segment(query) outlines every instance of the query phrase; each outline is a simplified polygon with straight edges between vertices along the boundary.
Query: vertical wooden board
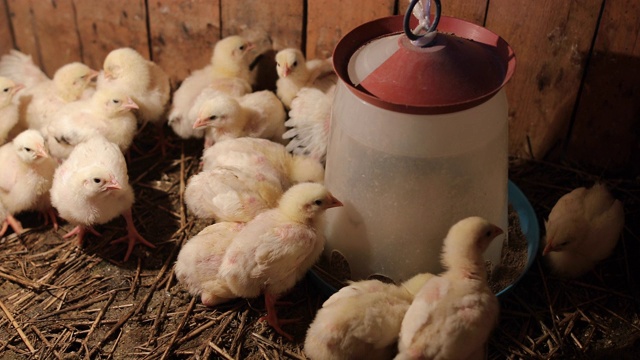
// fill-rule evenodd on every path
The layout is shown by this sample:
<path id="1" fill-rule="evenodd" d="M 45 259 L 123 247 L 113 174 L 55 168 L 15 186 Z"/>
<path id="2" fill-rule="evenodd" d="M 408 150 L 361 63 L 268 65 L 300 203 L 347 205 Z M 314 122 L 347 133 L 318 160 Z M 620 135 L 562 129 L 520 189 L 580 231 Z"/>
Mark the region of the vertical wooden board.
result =
<path id="1" fill-rule="evenodd" d="M 0 54 L 6 54 L 10 50 L 14 48 L 14 44 L 10 24 L 10 19 L 5 1 L 0 1 Z"/>
<path id="2" fill-rule="evenodd" d="M 152 59 L 170 75 L 174 85 L 188 76 L 191 71 L 204 67 L 210 62 L 213 47 L 220 37 L 220 7 L 219 1 L 203 0 L 183 0 L 179 1 L 167 0 L 148 0 L 149 20 L 149 30 L 151 35 L 152 53 Z"/>
<path id="3" fill-rule="evenodd" d="M 146 58 L 150 59 L 146 18 L 145 0 L 120 0 L 98 1 L 73 0 L 76 11 L 78 32 L 80 36 L 84 63 L 94 68 L 101 69 L 104 59 L 109 52 L 120 47 L 130 47 L 138 51 Z"/>
<path id="4" fill-rule="evenodd" d="M 514 49 L 517 61 L 515 74 L 506 87 L 510 107 L 509 116 L 510 135 L 509 150 L 511 154 L 540 158 L 565 138 L 570 120 L 571 110 L 575 103 L 588 52 L 596 26 L 601 0 L 572 1 L 568 0 L 515 1 L 509 0 L 491 0 L 486 23 L 486 27 L 504 38 Z M 533 154 L 529 154 L 528 138 L 530 141 Z"/>
<path id="5" fill-rule="evenodd" d="M 246 2 L 234 0 L 221 0 L 222 36 L 225 37 L 230 35 L 239 34 L 247 29 L 261 29 L 267 32 L 270 36 L 273 42 L 273 48 L 279 50 L 288 47 L 296 47 L 300 48 L 302 41 L 303 17 L 303 1 L 298 0 L 256 1 Z"/>
<path id="6" fill-rule="evenodd" d="M 640 173 L 640 100 L 640 24 L 637 17 L 640 12 L 640 3 L 636 0 L 606 1 L 595 44 L 593 56 L 590 62 L 575 118 L 568 149 L 569 156 L 574 160 L 613 172 L 628 171 L 636 174 Z"/>
<path id="7" fill-rule="evenodd" d="M 31 55 L 35 63 L 39 65 L 44 72 L 50 76 L 61 66 L 70 62 L 81 60 L 79 40 L 75 25 L 75 17 L 71 0 L 47 1 L 15 1 L 9 0 L 8 5 L 10 9 L 16 40 L 16 47 L 25 53 Z"/>
<path id="8" fill-rule="evenodd" d="M 375 19 L 393 15 L 394 11 L 395 0 L 352 0 L 348 1 L 338 0 L 308 0 L 306 55 L 309 59 L 320 58 L 326 58 L 331 56 L 335 46 L 340 39 L 354 28 L 362 24 Z"/>
<path id="9" fill-rule="evenodd" d="M 442 10 L 442 15 L 459 18 L 482 26 L 485 18 L 488 0 L 450 0 L 441 2 Z M 398 0 L 398 14 L 403 15 L 406 13 L 410 0 Z M 432 14 L 435 10 L 435 6 L 432 2 Z"/>
<path id="10" fill-rule="evenodd" d="M 22 0 L 7 0 L 7 6 L 9 10 L 9 16 L 14 32 L 14 39 L 16 48 L 24 53 L 31 55 L 33 60 L 37 65 L 41 64 L 36 41 L 36 30 L 34 24 L 34 18 L 30 2 Z"/>

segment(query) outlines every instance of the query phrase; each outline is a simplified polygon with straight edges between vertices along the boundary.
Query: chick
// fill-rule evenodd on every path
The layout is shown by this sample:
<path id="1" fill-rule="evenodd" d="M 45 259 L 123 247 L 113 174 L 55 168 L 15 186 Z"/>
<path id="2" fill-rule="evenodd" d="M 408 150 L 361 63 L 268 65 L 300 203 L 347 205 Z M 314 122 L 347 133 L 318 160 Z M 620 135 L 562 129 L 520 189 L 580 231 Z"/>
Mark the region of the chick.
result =
<path id="1" fill-rule="evenodd" d="M 244 223 L 232 222 L 220 222 L 207 227 L 192 238 L 181 248 L 176 261 L 175 270 L 176 277 L 188 290 L 193 296 L 200 296 L 203 304 L 210 307 L 219 304 L 236 297 L 229 289 L 224 280 L 218 276 L 218 271 L 225 253 L 232 240 L 244 227 Z"/>
<path id="2" fill-rule="evenodd" d="M 192 127 L 197 128 L 205 127 L 209 130 L 205 133 L 205 148 L 209 147 L 218 141 L 229 138 L 248 137 L 254 137 L 268 139 L 278 142 L 283 142 L 282 136 L 285 130 L 284 123 L 287 115 L 281 103 L 272 91 L 265 90 L 244 95 L 238 99 L 225 95 L 218 95 L 202 103 L 198 113 L 198 117 Z"/>
<path id="3" fill-rule="evenodd" d="M 193 126 L 198 117 L 198 112 L 202 103 L 212 98 L 221 94 L 225 94 L 236 98 L 252 92 L 251 87 L 248 82 L 236 77 L 231 78 L 223 78 L 215 79 L 207 87 L 203 89 L 193 102 L 192 106 L 184 117 L 170 116 L 168 121 L 169 125 L 176 134 L 183 139 L 194 138 L 204 138 L 205 128 L 194 129 Z"/>
<path id="4" fill-rule="evenodd" d="M 50 152 L 56 158 L 62 160 L 67 158 L 75 146 L 95 136 L 100 135 L 119 146 L 123 153 L 127 151 L 133 142 L 137 127 L 136 118 L 132 111 L 138 108 L 137 104 L 128 96 L 120 90 L 115 88 L 103 88 L 96 91 L 90 99 L 66 105 L 57 112 L 47 128 L 47 135 Z"/>
<path id="5" fill-rule="evenodd" d="M 323 185 L 314 183 L 302 183 L 294 186 L 285 192 L 276 208 L 260 213 L 241 230 L 229 246 L 223 258 L 218 275 L 225 281 L 231 292 L 238 297 L 251 298 L 264 294 L 267 313 L 265 319 L 277 332 L 290 339 L 292 338 L 282 330 L 275 309 L 275 300 L 294 286 L 317 260 L 323 249 L 325 241 L 322 231 L 322 215 L 326 209 L 342 205 Z"/>
<path id="6" fill-rule="evenodd" d="M 169 122 L 179 122 L 188 117 L 189 112 L 194 105 L 196 99 L 204 89 L 210 85 L 217 79 L 239 78 L 252 86 L 252 77 L 250 71 L 250 63 L 253 58 L 252 50 L 255 46 L 243 37 L 234 35 L 226 37 L 217 42 L 214 48 L 210 64 L 203 68 L 192 72 L 181 84 L 174 94 L 170 110 L 168 116 Z"/>
<path id="7" fill-rule="evenodd" d="M 23 230 L 19 221 L 14 218 L 13 214 L 28 210 L 40 210 L 40 204 L 47 201 L 42 199 L 47 197 L 52 184 L 53 177 L 57 164 L 48 154 L 45 147 L 45 141 L 41 134 L 35 130 L 26 130 L 18 135 L 13 141 L 0 147 L 0 162 L 4 168 L 0 172 L 0 203 L 6 215 L 2 219 L 2 228 L 0 236 L 4 234 L 8 225 L 12 227 L 15 233 L 20 234 Z"/>
<path id="8" fill-rule="evenodd" d="M 112 241 L 112 243 L 129 242 L 124 261 L 128 260 L 136 243 L 141 243 L 146 246 L 154 248 L 153 244 L 144 239 L 135 228 L 132 217 L 131 208 L 134 201 L 134 195 L 133 190 L 129 183 L 125 159 L 118 146 L 108 141 L 104 137 L 95 136 L 77 145 L 73 150 L 68 158 L 56 170 L 51 191 L 51 202 L 59 212 L 60 216 L 76 226 L 72 231 L 66 234 L 63 238 L 69 238 L 77 235 L 78 245 L 82 245 L 87 229 L 95 233 L 91 226 L 98 224 L 103 224 L 121 215 L 126 219 L 128 236 Z"/>
<path id="9" fill-rule="evenodd" d="M 0 59 L 0 76 L 9 78 L 16 82 L 23 84 L 25 87 L 29 88 L 41 82 L 45 82 L 49 80 L 48 76 L 33 62 L 32 57 L 17 50 L 12 50 L 7 54 L 3 55 Z"/>
<path id="10" fill-rule="evenodd" d="M 546 245 L 543 252 L 554 272 L 561 276 L 573 278 L 581 276 L 590 270 L 599 262 L 610 256 L 619 239 L 624 226 L 624 212 L 622 203 L 614 198 L 604 184 L 598 183 L 590 188 L 580 187 L 561 197 L 552 209 L 545 224 L 546 230 Z"/>
<path id="11" fill-rule="evenodd" d="M 162 124 L 170 98 L 171 88 L 169 76 L 155 63 L 146 59 L 134 49 L 128 48 L 119 48 L 110 52 L 104 60 L 102 73 L 98 80 L 98 90 L 103 86 L 115 86 L 128 93 L 139 107 L 140 116 L 142 121 Z"/>
<path id="12" fill-rule="evenodd" d="M 285 191 L 293 184 L 304 182 L 323 182 L 324 176 L 324 168 L 318 161 L 304 156 L 290 155 L 283 145 L 264 139 L 245 137 L 241 138 L 229 139 L 221 141 L 206 149 L 203 155 L 203 170 L 209 170 L 219 166 L 232 166 L 253 174 L 260 174 L 269 179 L 277 179 Z"/>
<path id="13" fill-rule="evenodd" d="M 400 286 L 393 284 L 384 283 L 378 280 L 367 280 L 355 282 L 341 289 L 326 300 L 308 329 L 304 346 L 305 354 L 314 360 L 331 359 L 390 359 L 396 354 L 396 344 L 402 320 L 413 299 L 414 295 L 433 274 L 426 273 L 417 275 L 407 281 Z"/>
<path id="14" fill-rule="evenodd" d="M 184 200 L 187 207 L 196 217 L 211 219 L 217 221 L 231 221 L 246 222 L 254 218 L 258 213 L 275 206 L 283 192 L 280 182 L 268 178 L 259 174 L 249 173 L 235 167 L 220 166 L 213 169 L 204 171 L 189 178 L 184 195 Z"/>
<path id="15" fill-rule="evenodd" d="M 5 144 L 9 137 L 9 134 L 19 120 L 19 114 L 18 107 L 13 100 L 17 92 L 24 88 L 22 84 L 17 84 L 12 80 L 8 78 L 0 76 L 0 145 Z"/>
<path id="16" fill-rule="evenodd" d="M 504 231 L 480 217 L 470 217 L 460 221 L 451 227 L 444 241 L 442 256 L 442 262 L 445 272 L 428 280 L 417 293 L 402 322 L 399 340 L 397 359 L 483 359 L 484 346 L 497 322 L 499 313 L 499 303 L 487 284 L 487 276 L 482 255 L 494 238 Z"/>
<path id="17" fill-rule="evenodd" d="M 323 60 L 317 59 L 306 61 L 304 56 L 300 50 L 293 48 L 288 48 L 278 52 L 275 57 L 276 63 L 276 68 L 279 78 L 276 82 L 276 93 L 286 107 L 291 108 L 293 100 L 301 89 L 305 87 L 313 87 L 325 92 L 337 83 L 337 76 L 334 71 L 330 59 Z"/>
<path id="18" fill-rule="evenodd" d="M 297 96 L 292 102 L 289 117 L 285 124 L 289 129 L 283 134 L 283 138 L 290 140 L 286 147 L 288 151 L 298 155 L 305 155 L 315 159 L 324 164 L 326 159 L 327 146 L 330 129 L 331 112 L 335 89 L 335 85 L 326 93 L 314 88 L 304 88 L 299 91 Z"/>
<path id="19" fill-rule="evenodd" d="M 24 106 L 24 127 L 34 129 L 42 132 L 46 130 L 53 114 L 54 114 L 67 103 L 73 102 L 81 99 L 84 92 L 92 81 L 98 74 L 98 72 L 79 62 L 74 62 L 63 66 L 56 71 L 52 80 L 42 81 L 27 89 L 26 88 L 21 97 L 21 106 Z"/>

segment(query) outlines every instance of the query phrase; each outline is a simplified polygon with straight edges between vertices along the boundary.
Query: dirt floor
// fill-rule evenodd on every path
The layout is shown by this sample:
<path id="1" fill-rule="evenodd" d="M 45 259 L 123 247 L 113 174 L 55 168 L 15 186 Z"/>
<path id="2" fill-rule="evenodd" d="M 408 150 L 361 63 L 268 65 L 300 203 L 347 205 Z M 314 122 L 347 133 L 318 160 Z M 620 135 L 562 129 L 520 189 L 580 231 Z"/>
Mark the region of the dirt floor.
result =
<path id="1" fill-rule="evenodd" d="M 282 318 L 300 318 L 298 322 L 283 328 L 295 337 L 290 343 L 258 319 L 265 314 L 263 299 L 240 299 L 211 309 L 205 307 L 176 281 L 173 271 L 175 258 L 182 244 L 208 224 L 189 215 L 181 204 L 186 179 L 198 169 L 201 143 L 197 141 L 182 141 L 170 136 L 172 145 L 166 156 L 133 154 L 130 164 L 130 179 L 136 191 L 136 202 L 133 211 L 138 231 L 157 246 L 154 250 L 137 246 L 130 260 L 123 264 L 124 245 L 110 246 L 109 241 L 124 234 L 124 219 L 119 219 L 96 229 L 102 233 L 102 238 L 90 236 L 82 249 L 61 237 L 71 228 L 64 222 L 58 232 L 43 224 L 37 214 L 24 214 L 18 217 L 29 230 L 21 236 L 10 233 L 0 240 L 0 359 L 306 359 L 302 349 L 306 329 L 324 299 L 314 282 L 306 278 L 281 300 L 291 304 L 278 307 Z M 515 287 L 500 298 L 502 308 L 500 322 L 489 343 L 489 358 L 560 359 L 633 359 L 640 353 L 639 265 L 637 259 L 639 254 L 640 186 L 637 179 L 604 178 L 616 196 L 624 201 L 628 224 L 614 254 L 592 272 L 577 280 L 569 281 L 553 277 L 539 259 Z M 555 201 L 576 186 L 589 185 L 600 177 L 570 167 L 534 161 L 512 161 L 510 177 L 531 200 L 541 223 Z M 154 141 L 148 132 L 135 142 L 141 149 L 150 148 Z"/>

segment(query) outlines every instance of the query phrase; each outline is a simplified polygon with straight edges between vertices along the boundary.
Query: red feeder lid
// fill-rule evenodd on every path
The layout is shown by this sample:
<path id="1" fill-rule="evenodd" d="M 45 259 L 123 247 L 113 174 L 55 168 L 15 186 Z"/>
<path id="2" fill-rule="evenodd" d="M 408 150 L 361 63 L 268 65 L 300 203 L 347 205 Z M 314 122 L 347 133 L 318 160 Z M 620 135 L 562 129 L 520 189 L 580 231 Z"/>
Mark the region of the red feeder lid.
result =
<path id="1" fill-rule="evenodd" d="M 515 68 L 515 56 L 512 49 L 501 37 L 482 27 L 459 19 L 441 16 L 436 37 L 428 46 L 423 48 L 413 45 L 402 32 L 402 16 L 393 16 L 372 21 L 356 28 L 346 35 L 337 45 L 333 55 L 335 69 L 338 75 L 358 97 L 369 103 L 393 111 L 420 114 L 434 114 L 455 112 L 474 107 L 488 100 L 502 88 L 512 75 Z M 359 65 L 350 62 L 369 61 L 369 56 L 352 56 L 369 45 L 375 40 L 399 34 L 397 42 L 388 43 L 394 48 L 379 50 L 390 55 L 360 81 L 354 78 L 352 70 Z M 414 17 L 413 27 L 418 25 Z"/>

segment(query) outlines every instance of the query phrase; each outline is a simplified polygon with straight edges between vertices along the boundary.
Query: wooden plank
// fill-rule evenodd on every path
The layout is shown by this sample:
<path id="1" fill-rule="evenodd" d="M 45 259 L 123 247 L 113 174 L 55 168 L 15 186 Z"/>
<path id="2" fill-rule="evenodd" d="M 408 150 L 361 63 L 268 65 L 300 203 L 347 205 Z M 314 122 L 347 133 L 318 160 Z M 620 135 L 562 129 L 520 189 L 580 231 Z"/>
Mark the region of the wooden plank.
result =
<path id="1" fill-rule="evenodd" d="M 574 160 L 613 172 L 630 171 L 637 175 L 640 171 L 640 107 L 638 100 L 640 93 L 640 24 L 637 17 L 640 12 L 640 3 L 636 0 L 605 1 L 605 6 L 594 46 L 594 50 L 579 103 L 568 149 L 568 155 Z"/>
<path id="2" fill-rule="evenodd" d="M 475 24 L 483 26 L 485 18 L 488 0 L 451 0 L 447 1 L 442 1 L 442 15 L 447 16 L 454 17 L 475 23 Z M 398 0 L 398 14 L 403 15 L 405 14 L 410 2 L 409 0 Z M 432 10 L 436 7 L 432 2 Z"/>
<path id="3" fill-rule="evenodd" d="M 340 39 L 354 28 L 362 24 L 375 19 L 393 15 L 394 13 L 395 0 L 352 0 L 348 1 L 338 0 L 308 0 L 306 55 L 308 59 L 321 58 L 326 58 L 331 56 L 335 46 Z"/>
<path id="4" fill-rule="evenodd" d="M 155 0 L 148 0 L 149 20 L 149 30 L 151 34 L 152 52 L 152 59 L 169 74 L 174 84 L 184 79 L 192 71 L 206 66 L 210 61 L 213 47 L 220 37 L 220 5 L 219 0 L 183 0 L 179 1 Z"/>
<path id="5" fill-rule="evenodd" d="M 75 16 L 71 0 L 45 1 L 32 0 L 28 1 L 17 1 L 9 0 L 8 5 L 13 15 L 13 24 L 16 35 L 16 46 L 22 51 L 30 55 L 46 74 L 50 76 L 60 67 L 72 61 L 77 61 L 81 59 L 79 39 L 75 26 Z"/>
<path id="6" fill-rule="evenodd" d="M 109 52 L 120 47 L 130 47 L 136 50 L 146 58 L 150 58 L 146 20 L 145 0 L 120 0 L 98 1 L 73 0 L 76 11 L 78 33 L 82 43 L 83 62 L 92 67 L 101 69 L 104 59 Z"/>
<path id="7" fill-rule="evenodd" d="M 0 54 L 5 54 L 15 47 L 12 35 L 10 19 L 8 11 L 8 6 L 5 1 L 0 1 Z"/>
<path id="8" fill-rule="evenodd" d="M 261 29 L 267 32 L 272 39 L 274 49 L 282 49 L 288 47 L 300 47 L 302 42 L 303 16 L 303 1 L 298 0 L 256 1 L 246 2 L 234 0 L 221 0 L 222 34 L 223 37 L 240 33 L 248 29 Z"/>
<path id="9" fill-rule="evenodd" d="M 587 0 L 578 2 L 567 0 L 516 1 L 510 0 L 491 0 L 488 12 L 486 27 L 503 37 L 514 49 L 517 60 L 516 71 L 506 88 L 510 106 L 510 131 L 509 150 L 511 154 L 529 156 L 528 143 L 529 137 L 534 157 L 541 158 L 560 141 L 565 137 L 586 61 L 586 54 L 589 50 L 598 16 L 601 0 Z"/>

